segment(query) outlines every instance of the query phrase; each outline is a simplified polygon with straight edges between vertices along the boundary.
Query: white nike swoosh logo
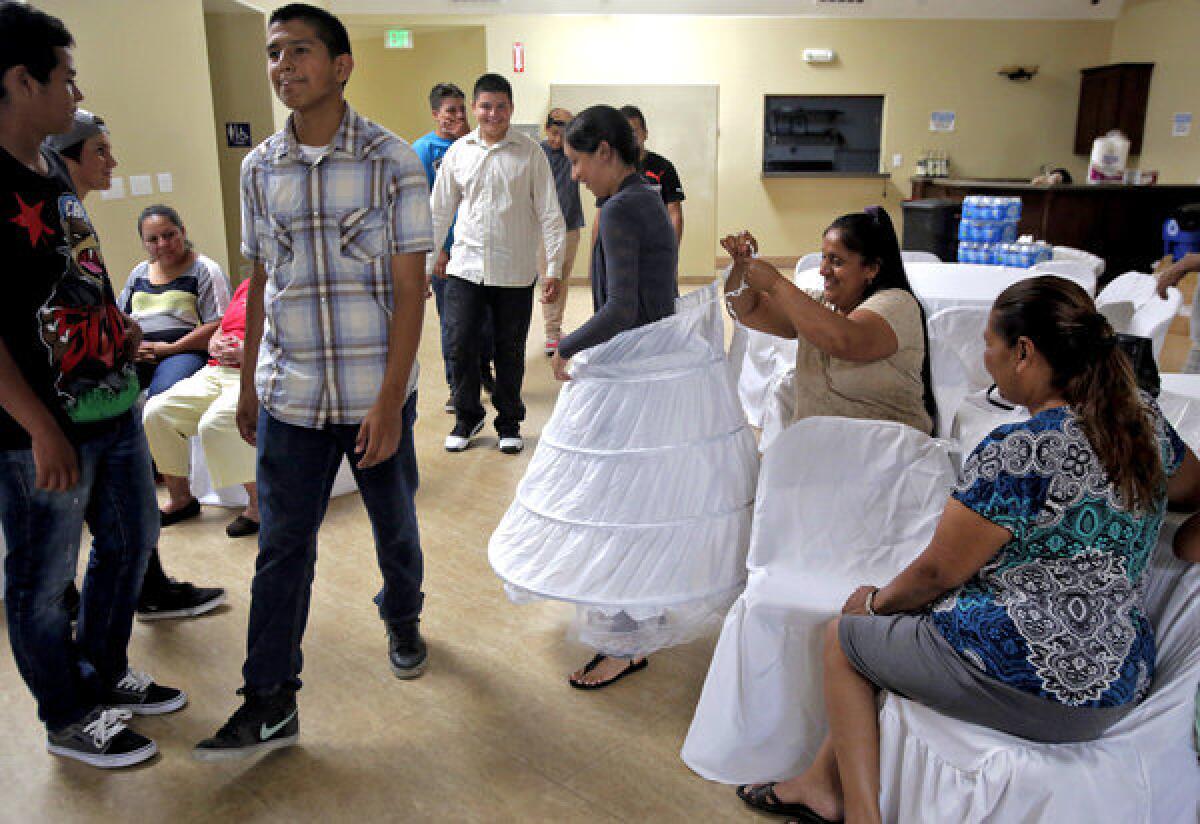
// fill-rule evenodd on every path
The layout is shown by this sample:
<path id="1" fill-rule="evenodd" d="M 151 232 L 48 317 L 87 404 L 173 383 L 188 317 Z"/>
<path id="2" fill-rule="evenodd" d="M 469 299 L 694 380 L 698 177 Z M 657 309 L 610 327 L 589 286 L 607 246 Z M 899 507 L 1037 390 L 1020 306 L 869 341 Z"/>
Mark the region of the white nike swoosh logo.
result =
<path id="1" fill-rule="evenodd" d="M 287 717 L 277 724 L 269 726 L 265 722 L 261 725 L 260 732 L 260 739 L 264 741 L 270 738 L 291 721 L 296 715 L 299 710 L 294 710 Z"/>

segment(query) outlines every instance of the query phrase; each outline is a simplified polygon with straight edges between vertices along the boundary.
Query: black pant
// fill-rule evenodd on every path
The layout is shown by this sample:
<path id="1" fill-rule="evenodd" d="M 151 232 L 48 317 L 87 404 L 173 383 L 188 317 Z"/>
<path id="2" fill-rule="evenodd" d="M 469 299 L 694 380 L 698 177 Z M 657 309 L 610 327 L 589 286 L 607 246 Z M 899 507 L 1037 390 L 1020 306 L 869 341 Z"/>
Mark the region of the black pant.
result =
<path id="1" fill-rule="evenodd" d="M 526 412 L 521 395 L 525 364 L 525 348 L 532 311 L 534 287 L 501 287 L 476 284 L 451 275 L 447 280 L 445 292 L 445 319 L 449 332 L 453 379 L 453 392 L 457 421 L 469 426 L 484 419 L 485 411 L 480 401 L 479 353 L 481 325 L 487 308 L 491 310 L 494 334 L 495 389 L 492 395 L 492 401 L 498 413 L 495 422 L 497 432 L 502 436 L 517 435 Z"/>

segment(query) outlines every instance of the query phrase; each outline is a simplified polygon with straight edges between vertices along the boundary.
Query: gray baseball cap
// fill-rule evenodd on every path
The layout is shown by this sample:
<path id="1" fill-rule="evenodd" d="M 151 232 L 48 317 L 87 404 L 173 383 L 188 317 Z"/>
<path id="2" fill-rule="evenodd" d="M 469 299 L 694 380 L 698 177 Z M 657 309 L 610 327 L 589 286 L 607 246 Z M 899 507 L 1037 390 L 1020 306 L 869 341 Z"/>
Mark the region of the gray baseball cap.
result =
<path id="1" fill-rule="evenodd" d="M 59 153 L 98 134 L 108 134 L 108 129 L 103 119 L 88 111 L 80 108 L 75 111 L 72 127 L 67 132 L 48 136 L 44 144 Z"/>

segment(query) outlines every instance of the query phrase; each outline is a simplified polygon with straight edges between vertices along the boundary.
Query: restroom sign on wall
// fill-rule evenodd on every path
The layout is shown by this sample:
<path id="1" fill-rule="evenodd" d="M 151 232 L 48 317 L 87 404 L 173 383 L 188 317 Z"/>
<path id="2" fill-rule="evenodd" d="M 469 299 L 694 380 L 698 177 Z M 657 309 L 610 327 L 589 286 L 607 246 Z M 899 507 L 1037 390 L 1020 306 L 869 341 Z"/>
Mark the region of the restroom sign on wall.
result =
<path id="1" fill-rule="evenodd" d="M 513 71 L 516 73 L 523 73 L 525 70 L 525 49 L 522 42 L 514 42 L 512 50 L 513 62 Z"/>

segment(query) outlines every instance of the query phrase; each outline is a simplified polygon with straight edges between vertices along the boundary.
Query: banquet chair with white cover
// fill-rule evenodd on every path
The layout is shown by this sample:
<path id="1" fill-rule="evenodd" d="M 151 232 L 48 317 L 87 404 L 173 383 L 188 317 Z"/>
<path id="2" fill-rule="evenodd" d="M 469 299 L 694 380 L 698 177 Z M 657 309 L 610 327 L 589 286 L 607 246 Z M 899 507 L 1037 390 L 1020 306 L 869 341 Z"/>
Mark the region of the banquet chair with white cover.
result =
<path id="1" fill-rule="evenodd" d="M 1033 268 L 1033 272 L 1038 275 L 1057 275 L 1074 281 L 1084 288 L 1091 295 L 1096 295 L 1097 277 L 1092 266 L 1084 260 L 1048 260 L 1037 264 Z"/>
<path id="2" fill-rule="evenodd" d="M 763 426 L 764 410 L 773 381 L 778 374 L 794 367 L 797 348 L 796 341 L 779 337 L 747 327 L 735 320 L 728 358 L 735 372 L 739 400 L 745 412 L 748 423 L 755 427 Z M 722 275 L 722 280 L 728 277 L 728 266 Z"/>
<path id="3" fill-rule="evenodd" d="M 1097 279 L 1103 274 L 1106 266 L 1104 259 L 1086 251 L 1066 246 L 1053 246 L 1052 261 L 1064 260 L 1085 262 L 1089 266 L 1092 273 Z"/>
<path id="4" fill-rule="evenodd" d="M 964 398 L 973 393 L 988 389 L 992 382 L 983 364 L 984 341 L 983 334 L 988 322 L 990 309 L 981 307 L 953 307 L 937 312 L 927 320 L 931 375 L 938 416 L 936 434 L 940 437 L 951 437 L 955 415 Z"/>
<path id="5" fill-rule="evenodd" d="M 1200 679 L 1200 566 L 1177 560 L 1170 549 L 1177 522 L 1174 515 L 1163 527 L 1156 553 L 1146 573 L 1145 610 L 1156 632 L 1157 662 L 1152 690 L 1146 699 L 1096 741 L 1070 744 L 1040 744 L 947 717 L 895 694 L 887 694 L 880 716 L 881 806 L 884 822 L 955 821 L 969 824 L 1021 822 L 1157 824 L 1200 821 L 1200 775 L 1193 735 L 1197 683 Z"/>
<path id="6" fill-rule="evenodd" d="M 1177 314 L 1182 303 L 1182 294 L 1177 287 L 1169 287 L 1166 300 L 1157 296 L 1157 279 L 1150 275 L 1137 272 L 1128 272 L 1117 277 L 1104 288 L 1096 298 L 1097 307 L 1102 310 L 1105 305 L 1126 302 L 1132 303 L 1134 309 L 1127 333 L 1151 339 L 1153 351 L 1156 360 L 1160 357 L 1171 321 Z"/>
<path id="7" fill-rule="evenodd" d="M 189 480 L 193 496 L 202 504 L 234 508 L 246 507 L 248 501 L 246 491 L 241 485 L 219 488 L 215 488 L 208 469 L 204 451 L 199 437 L 193 436 L 190 440 L 190 451 L 191 469 Z M 357 487 L 347 459 L 343 458 L 336 475 L 330 497 L 336 497 L 356 491 Z"/>
<path id="8" fill-rule="evenodd" d="M 820 265 L 822 256 L 821 252 L 813 252 L 801 256 L 798 260 L 794 270 L 795 275 L 799 275 L 802 271 L 813 269 L 818 269 Z"/>
<path id="9" fill-rule="evenodd" d="M 947 452 L 939 442 L 904 424 L 833 417 L 804 418 L 781 433 L 764 455 L 756 494 L 746 588 L 727 616 L 682 753 L 686 765 L 707 779 L 734 784 L 782 778 L 796 774 L 810 762 L 827 728 L 821 683 L 822 626 L 838 614 L 845 600 L 859 584 L 884 584 L 927 547 L 956 476 Z"/>
<path id="10" fill-rule="evenodd" d="M 902 250 L 901 255 L 903 263 L 939 263 L 943 261 L 935 254 L 931 252 L 919 250 Z"/>

